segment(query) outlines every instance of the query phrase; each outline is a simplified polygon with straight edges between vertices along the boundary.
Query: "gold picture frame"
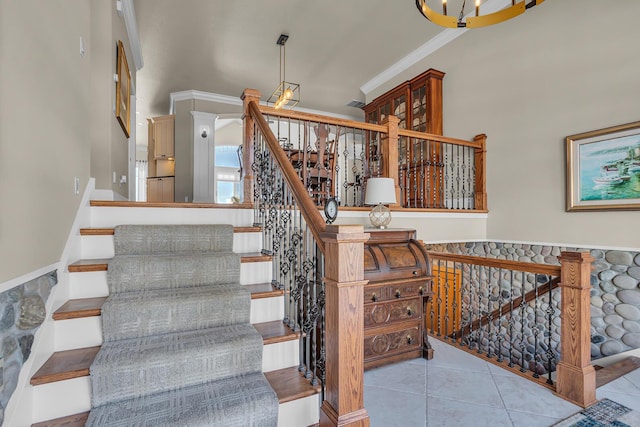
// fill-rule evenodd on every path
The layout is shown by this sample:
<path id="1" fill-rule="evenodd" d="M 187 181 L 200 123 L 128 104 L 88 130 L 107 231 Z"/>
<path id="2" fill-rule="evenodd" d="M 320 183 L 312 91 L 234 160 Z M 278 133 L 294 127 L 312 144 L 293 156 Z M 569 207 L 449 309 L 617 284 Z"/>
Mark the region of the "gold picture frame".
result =
<path id="1" fill-rule="evenodd" d="M 640 210 L 640 121 L 587 132 L 566 137 L 566 160 L 567 164 L 566 187 L 566 211 Z"/>
<path id="2" fill-rule="evenodd" d="M 127 138 L 130 138 L 130 103 L 131 77 L 124 47 L 122 41 L 118 40 L 117 45 L 117 71 L 115 115 Z"/>

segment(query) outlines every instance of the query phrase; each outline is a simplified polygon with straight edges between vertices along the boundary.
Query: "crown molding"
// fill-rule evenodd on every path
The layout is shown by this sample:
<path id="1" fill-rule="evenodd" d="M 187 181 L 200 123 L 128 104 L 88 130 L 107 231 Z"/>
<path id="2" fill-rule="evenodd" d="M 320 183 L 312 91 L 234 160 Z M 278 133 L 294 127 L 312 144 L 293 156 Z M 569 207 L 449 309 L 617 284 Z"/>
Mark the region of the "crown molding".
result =
<path id="1" fill-rule="evenodd" d="M 442 31 L 422 45 L 362 85 L 359 89 L 366 95 L 409 68 L 468 31 L 466 28 L 447 28 Z M 491 13 L 501 9 L 510 4 L 509 0 L 489 0 L 482 5 L 482 10 Z M 471 16 L 471 13 L 466 16 Z"/>
<path id="2" fill-rule="evenodd" d="M 119 15 L 121 10 L 124 19 L 130 46 L 132 53 L 136 70 L 140 70 L 144 65 L 140 41 L 138 31 L 133 0 L 119 0 L 121 9 L 117 10 Z M 118 5 L 115 6 L 118 8 Z"/>
<path id="3" fill-rule="evenodd" d="M 195 90 L 188 90 L 186 91 L 174 92 L 170 93 L 170 107 L 169 114 L 175 114 L 175 104 L 177 101 L 190 100 L 192 99 L 212 102 L 240 106 L 244 105 L 240 97 L 238 97 L 218 94 Z M 317 110 L 298 107 L 294 110 L 307 113 L 322 115 L 354 121 L 363 121 L 357 117 L 339 114 Z M 266 101 L 261 101 L 260 105 L 267 105 Z"/>

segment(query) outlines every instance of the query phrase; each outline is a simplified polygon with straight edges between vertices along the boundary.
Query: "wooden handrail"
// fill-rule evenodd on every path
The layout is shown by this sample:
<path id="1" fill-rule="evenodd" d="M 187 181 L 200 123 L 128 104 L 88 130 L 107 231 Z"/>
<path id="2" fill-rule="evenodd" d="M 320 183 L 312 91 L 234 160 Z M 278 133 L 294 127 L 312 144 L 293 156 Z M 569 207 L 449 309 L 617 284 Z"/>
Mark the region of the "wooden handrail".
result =
<path id="1" fill-rule="evenodd" d="M 326 225 L 314 202 L 309 195 L 290 161 L 289 160 L 268 125 L 255 101 L 250 101 L 248 105 L 248 110 L 256 125 L 262 134 L 273 157 L 278 164 L 284 178 L 288 185 L 290 190 L 297 202 L 301 212 L 306 222 L 312 233 L 319 248 L 324 255 L 325 247 L 321 234 L 326 231 Z"/>
<path id="2" fill-rule="evenodd" d="M 464 263 L 476 265 L 520 271 L 538 274 L 543 274 L 551 276 L 561 276 L 561 266 L 506 260 L 480 257 L 428 251 L 428 255 L 434 260 L 441 260 Z"/>
<path id="3" fill-rule="evenodd" d="M 399 136 L 403 136 L 415 138 L 419 139 L 432 140 L 437 142 L 448 143 L 456 145 L 466 146 L 474 148 L 481 148 L 482 144 L 476 141 L 469 141 L 435 134 L 420 132 L 412 130 L 406 129 L 399 129 L 398 132 Z"/>
<path id="4" fill-rule="evenodd" d="M 272 116 L 305 121 L 317 122 L 346 127 L 351 127 L 364 130 L 386 133 L 388 129 L 387 126 L 374 124 L 369 123 L 338 118 L 333 117 L 301 112 L 293 110 L 283 110 L 261 105 L 259 108 L 262 113 Z"/>
<path id="5" fill-rule="evenodd" d="M 477 328 L 484 323 L 486 324 L 490 318 L 494 319 L 510 312 L 512 307 L 515 311 L 523 302 L 523 297 L 521 296 L 493 311 L 472 322 L 472 323 L 456 331 L 449 335 L 449 338 L 458 337 L 470 333 L 470 331 Z M 526 304 L 532 301 L 536 298 L 542 296 L 559 287 L 560 282 L 560 278 L 557 277 L 551 280 L 550 287 L 547 283 L 536 289 L 532 290 L 526 293 L 524 297 L 524 303 Z"/>

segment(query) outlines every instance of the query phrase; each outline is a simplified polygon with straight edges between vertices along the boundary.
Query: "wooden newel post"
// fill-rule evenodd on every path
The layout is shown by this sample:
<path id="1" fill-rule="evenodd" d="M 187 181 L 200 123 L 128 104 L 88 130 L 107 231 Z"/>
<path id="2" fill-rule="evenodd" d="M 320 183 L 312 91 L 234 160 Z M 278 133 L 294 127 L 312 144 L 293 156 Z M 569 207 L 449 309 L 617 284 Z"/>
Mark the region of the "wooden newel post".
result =
<path id="1" fill-rule="evenodd" d="M 243 119 L 244 123 L 243 130 L 243 157 L 242 161 L 243 173 L 243 202 L 253 204 L 253 191 L 254 181 L 253 172 L 251 167 L 254 156 L 255 139 L 254 128 L 254 121 L 248 110 L 248 104 L 252 101 L 259 105 L 261 95 L 258 90 L 246 88 L 241 96 L 243 103 Z"/>
<path id="2" fill-rule="evenodd" d="M 364 286 L 368 281 L 364 280 L 364 243 L 370 238 L 361 225 L 329 225 L 322 236 L 325 246 L 325 274 L 326 370 L 325 399 L 322 404 L 320 414 L 320 427 L 330 426 L 369 427 L 369 417 L 364 405 L 363 377 L 364 373 L 364 316 L 363 312 Z"/>
<path id="3" fill-rule="evenodd" d="M 398 152 L 398 148 L 399 136 L 398 132 L 399 118 L 395 116 L 391 115 L 383 119 L 382 125 L 387 126 L 388 130 L 387 136 L 381 139 L 382 168 L 382 177 L 394 178 L 396 195 L 396 203 L 390 206 L 401 206 L 400 192 L 398 170 L 399 161 Z"/>
<path id="4" fill-rule="evenodd" d="M 561 266 L 561 360 L 557 366 L 557 377 L 556 392 L 564 398 L 578 405 L 586 407 L 596 402 L 596 380 L 595 371 L 591 363 L 590 338 L 590 294 L 591 286 L 590 282 L 591 264 L 594 259 L 588 252 L 562 252 L 559 258 Z"/>
<path id="5" fill-rule="evenodd" d="M 475 209 L 482 210 L 488 209 L 487 203 L 486 182 L 486 142 L 487 136 L 484 134 L 479 134 L 474 137 L 474 141 L 480 143 L 480 147 L 475 149 L 475 166 L 476 170 L 475 175 Z"/>

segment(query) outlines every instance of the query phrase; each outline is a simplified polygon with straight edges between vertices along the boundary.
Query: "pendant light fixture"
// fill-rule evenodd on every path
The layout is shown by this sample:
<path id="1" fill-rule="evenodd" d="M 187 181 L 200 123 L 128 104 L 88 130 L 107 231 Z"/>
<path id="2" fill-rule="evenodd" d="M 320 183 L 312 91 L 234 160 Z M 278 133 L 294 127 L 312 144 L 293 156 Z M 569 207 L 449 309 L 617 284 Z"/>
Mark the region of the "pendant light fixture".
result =
<path id="1" fill-rule="evenodd" d="M 287 82 L 285 77 L 286 59 L 286 51 L 285 44 L 289 37 L 288 35 L 282 34 L 278 38 L 277 43 L 280 47 L 280 82 L 267 101 L 269 103 L 273 104 L 274 108 L 278 109 L 283 108 L 293 108 L 300 102 L 300 85 L 296 83 Z"/>
<path id="2" fill-rule="evenodd" d="M 452 28 L 476 28 L 488 26 L 508 20 L 522 14 L 527 10 L 543 2 L 545 0 L 523 0 L 521 1 L 511 0 L 511 5 L 496 12 L 481 15 L 482 4 L 482 0 L 475 0 L 475 16 L 469 16 L 464 20 L 466 0 L 464 0 L 458 16 L 451 16 L 447 15 L 447 0 L 434 0 L 442 2 L 442 15 L 427 5 L 427 0 L 416 0 L 416 6 L 422 15 L 430 21 L 443 27 Z"/>

